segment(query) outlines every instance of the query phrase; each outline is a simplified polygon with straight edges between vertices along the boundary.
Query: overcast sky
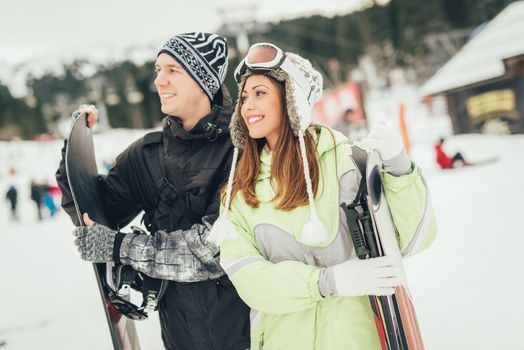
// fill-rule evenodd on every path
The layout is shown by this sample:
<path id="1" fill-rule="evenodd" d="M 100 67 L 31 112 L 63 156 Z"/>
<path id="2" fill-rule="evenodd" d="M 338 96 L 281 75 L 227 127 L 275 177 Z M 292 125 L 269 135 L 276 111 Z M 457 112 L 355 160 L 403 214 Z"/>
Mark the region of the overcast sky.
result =
<path id="1" fill-rule="evenodd" d="M 358 7 L 362 0 L 266 0 L 262 1 L 244 0 L 190 0 L 186 1 L 174 0 L 99 0 L 81 1 L 77 0 L 0 0 L 0 63 L 15 63 L 33 58 L 45 61 L 46 58 L 65 58 L 139 45 L 149 44 L 153 47 L 157 47 L 174 34 L 187 31 L 214 31 L 223 23 L 218 8 L 226 9 L 228 16 L 235 15 L 234 10 L 252 4 L 258 7 L 254 17 L 261 21 L 268 21 L 308 14 L 320 13 L 327 15 L 350 12 Z"/>

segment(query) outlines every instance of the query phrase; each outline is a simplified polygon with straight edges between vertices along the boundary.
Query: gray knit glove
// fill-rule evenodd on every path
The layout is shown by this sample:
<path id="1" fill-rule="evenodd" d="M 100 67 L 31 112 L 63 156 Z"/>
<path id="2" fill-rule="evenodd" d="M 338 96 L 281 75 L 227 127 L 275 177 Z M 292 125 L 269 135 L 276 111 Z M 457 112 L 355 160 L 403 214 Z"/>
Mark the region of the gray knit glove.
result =
<path id="1" fill-rule="evenodd" d="M 78 227 L 74 229 L 73 234 L 76 237 L 75 242 L 82 259 L 90 262 L 97 263 L 113 261 L 113 251 L 117 232 L 95 222 L 92 227 Z"/>

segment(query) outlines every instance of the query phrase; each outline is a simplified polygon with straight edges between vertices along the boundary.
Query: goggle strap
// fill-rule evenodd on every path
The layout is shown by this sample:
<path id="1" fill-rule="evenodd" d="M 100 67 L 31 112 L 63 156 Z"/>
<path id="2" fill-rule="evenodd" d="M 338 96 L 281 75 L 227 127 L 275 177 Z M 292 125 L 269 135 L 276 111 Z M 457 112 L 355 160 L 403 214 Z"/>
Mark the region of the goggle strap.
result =
<path id="1" fill-rule="evenodd" d="M 240 80 L 245 71 L 246 66 L 245 61 L 245 59 L 242 59 L 237 66 L 234 72 L 234 78 L 237 84 L 241 83 L 240 82 Z"/>

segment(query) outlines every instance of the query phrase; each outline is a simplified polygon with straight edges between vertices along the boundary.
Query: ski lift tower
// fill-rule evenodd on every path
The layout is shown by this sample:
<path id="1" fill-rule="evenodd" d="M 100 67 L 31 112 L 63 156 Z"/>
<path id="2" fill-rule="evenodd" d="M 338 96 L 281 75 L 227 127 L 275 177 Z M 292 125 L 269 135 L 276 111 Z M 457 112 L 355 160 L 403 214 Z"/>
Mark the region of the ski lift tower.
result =
<path id="1" fill-rule="evenodd" d="M 267 31 L 269 25 L 265 23 L 259 23 L 257 16 L 258 5 L 254 4 L 237 3 L 239 4 L 218 7 L 217 10 L 222 21 L 222 24 L 218 32 L 227 38 L 235 38 L 236 45 L 230 47 L 230 58 L 236 59 L 245 55 L 250 46 L 249 39 L 250 35 Z"/>

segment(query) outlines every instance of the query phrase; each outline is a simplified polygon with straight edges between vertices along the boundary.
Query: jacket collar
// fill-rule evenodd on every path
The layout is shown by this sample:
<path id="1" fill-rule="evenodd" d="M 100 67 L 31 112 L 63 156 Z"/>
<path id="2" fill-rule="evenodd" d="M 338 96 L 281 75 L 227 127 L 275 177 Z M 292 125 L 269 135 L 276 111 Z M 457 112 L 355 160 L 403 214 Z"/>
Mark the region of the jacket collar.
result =
<path id="1" fill-rule="evenodd" d="M 225 86 L 222 86 L 222 90 L 214 101 L 211 113 L 201 118 L 191 130 L 187 131 L 183 128 L 183 124 L 179 117 L 173 116 L 167 116 L 164 120 L 164 134 L 168 137 L 174 137 L 186 141 L 201 139 L 208 139 L 211 143 L 223 135 L 229 135 L 229 124 L 232 112 L 232 103 L 230 95 Z"/>

